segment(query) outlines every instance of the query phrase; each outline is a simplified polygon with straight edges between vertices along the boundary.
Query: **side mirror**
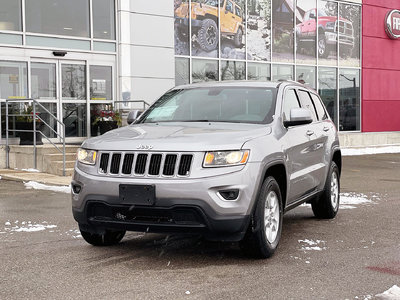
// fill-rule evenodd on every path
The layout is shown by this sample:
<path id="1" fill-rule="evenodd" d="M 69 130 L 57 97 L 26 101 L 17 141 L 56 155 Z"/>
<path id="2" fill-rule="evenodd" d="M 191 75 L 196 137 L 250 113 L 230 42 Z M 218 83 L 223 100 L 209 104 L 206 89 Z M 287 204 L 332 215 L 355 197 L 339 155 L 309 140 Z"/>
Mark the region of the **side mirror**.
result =
<path id="1" fill-rule="evenodd" d="M 312 118 L 311 111 L 307 109 L 303 108 L 292 108 L 290 112 L 290 120 L 286 121 L 284 121 L 284 126 L 287 128 L 291 126 L 303 125 L 312 123 Z"/>
<path id="2" fill-rule="evenodd" d="M 134 111 L 130 111 L 127 117 L 127 121 L 128 125 L 132 124 L 142 113 L 142 111 L 138 110 L 132 110 Z"/>
<path id="3" fill-rule="evenodd" d="M 312 19 L 316 19 L 316 14 L 314 13 L 310 13 L 310 17 L 308 18 Z"/>

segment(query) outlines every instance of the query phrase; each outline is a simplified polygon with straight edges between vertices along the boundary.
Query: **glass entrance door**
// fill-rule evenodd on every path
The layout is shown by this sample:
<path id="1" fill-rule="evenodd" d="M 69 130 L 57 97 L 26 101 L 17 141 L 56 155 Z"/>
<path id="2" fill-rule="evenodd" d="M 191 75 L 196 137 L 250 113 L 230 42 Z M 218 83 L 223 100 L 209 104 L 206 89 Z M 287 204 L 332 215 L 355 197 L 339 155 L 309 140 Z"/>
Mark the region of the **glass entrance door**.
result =
<path id="1" fill-rule="evenodd" d="M 102 112 L 111 110 L 115 92 L 114 87 L 114 63 L 105 63 L 100 60 L 94 61 L 79 61 L 47 59 L 31 59 L 29 64 L 30 84 L 30 93 L 31 97 L 41 102 L 41 104 L 65 124 L 65 130 L 67 141 L 71 143 L 76 142 L 80 142 L 90 136 L 94 136 L 100 134 L 98 122 Z M 61 128 L 54 119 L 50 118 L 49 115 L 43 112 L 41 116 L 55 131 L 61 132 Z M 49 138 L 56 138 L 56 135 L 45 126 L 41 129 Z"/>
<path id="2" fill-rule="evenodd" d="M 60 61 L 59 65 L 61 86 L 60 92 L 61 104 L 61 111 L 63 122 L 65 126 L 66 137 L 71 138 L 87 137 L 87 101 L 88 97 L 87 84 L 87 67 L 85 63 L 71 62 L 64 62 Z"/>

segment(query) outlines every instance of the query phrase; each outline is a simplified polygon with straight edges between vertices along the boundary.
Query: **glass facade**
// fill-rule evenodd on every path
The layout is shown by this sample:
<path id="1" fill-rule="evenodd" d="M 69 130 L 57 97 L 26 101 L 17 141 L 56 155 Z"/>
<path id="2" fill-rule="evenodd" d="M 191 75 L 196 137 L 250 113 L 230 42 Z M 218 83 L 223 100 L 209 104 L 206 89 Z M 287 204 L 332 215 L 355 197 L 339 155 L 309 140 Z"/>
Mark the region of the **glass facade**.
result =
<path id="1" fill-rule="evenodd" d="M 116 52 L 116 21 L 115 0 L 9 0 L 0 0 L 0 44 L 10 45 L 29 46 L 48 48 L 72 49 L 102 52 Z M 22 37 L 25 32 L 25 38 Z"/>
<path id="2" fill-rule="evenodd" d="M 295 80 L 317 90 L 326 106 L 329 114 L 340 131 L 360 131 L 360 100 L 361 14 L 361 5 L 337 0 L 226 0 L 183 0 L 175 2 L 175 50 L 176 84 L 191 83 L 214 80 Z M 204 17 L 204 11 L 208 11 L 208 18 Z"/>

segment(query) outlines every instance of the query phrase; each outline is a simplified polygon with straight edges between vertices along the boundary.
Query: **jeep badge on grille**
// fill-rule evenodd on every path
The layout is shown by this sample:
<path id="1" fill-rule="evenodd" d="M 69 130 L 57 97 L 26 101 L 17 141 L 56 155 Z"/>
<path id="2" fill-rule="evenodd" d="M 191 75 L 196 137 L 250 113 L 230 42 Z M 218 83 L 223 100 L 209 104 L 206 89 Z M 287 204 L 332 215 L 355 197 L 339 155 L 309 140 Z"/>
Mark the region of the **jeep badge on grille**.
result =
<path id="1" fill-rule="evenodd" d="M 136 149 L 141 150 L 149 150 L 153 149 L 153 146 L 149 145 L 142 145 L 142 144 L 136 147 L 138 148 Z"/>

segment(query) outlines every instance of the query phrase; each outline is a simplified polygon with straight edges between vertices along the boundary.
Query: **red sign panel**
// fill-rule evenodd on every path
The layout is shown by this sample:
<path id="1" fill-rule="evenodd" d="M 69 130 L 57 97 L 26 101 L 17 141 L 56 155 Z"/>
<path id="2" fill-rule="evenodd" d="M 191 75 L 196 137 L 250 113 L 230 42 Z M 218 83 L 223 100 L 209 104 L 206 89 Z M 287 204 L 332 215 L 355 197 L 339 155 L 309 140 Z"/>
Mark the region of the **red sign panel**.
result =
<path id="1" fill-rule="evenodd" d="M 385 20 L 385 30 L 388 36 L 392 39 L 396 39 L 400 38 L 400 11 L 398 10 L 392 10 L 387 13 Z"/>

